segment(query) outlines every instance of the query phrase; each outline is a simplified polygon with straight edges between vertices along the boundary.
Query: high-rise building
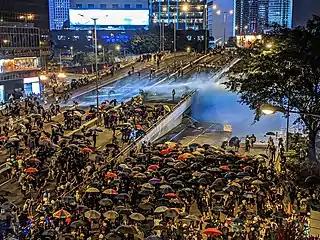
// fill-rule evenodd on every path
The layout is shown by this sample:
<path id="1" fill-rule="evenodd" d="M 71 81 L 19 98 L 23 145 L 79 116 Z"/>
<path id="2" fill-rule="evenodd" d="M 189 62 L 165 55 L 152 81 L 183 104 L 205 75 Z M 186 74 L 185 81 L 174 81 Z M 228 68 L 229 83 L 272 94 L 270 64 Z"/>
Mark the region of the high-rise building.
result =
<path id="1" fill-rule="evenodd" d="M 293 4 L 293 0 L 269 0 L 269 9 L 268 20 L 269 24 L 279 24 L 280 26 L 284 26 L 290 28 L 292 27 L 292 18 Z"/>
<path id="2" fill-rule="evenodd" d="M 49 0 L 49 20 L 50 30 L 59 30 L 63 28 L 65 22 L 68 21 L 69 17 L 70 1 L 71 0 Z"/>
<path id="3" fill-rule="evenodd" d="M 270 25 L 275 23 L 285 27 L 292 28 L 292 14 L 293 0 L 235 0 L 234 4 L 235 8 L 234 25 L 234 29 L 235 35 L 252 34 L 258 34 L 262 33 L 266 30 L 269 29 Z"/>
<path id="4" fill-rule="evenodd" d="M 166 25 L 169 25 L 176 21 L 178 30 L 202 30 L 205 28 L 204 17 L 205 19 L 206 1 L 204 0 L 192 0 L 188 1 L 170 0 L 153 0 L 150 4 L 152 20 L 151 18 L 152 23 L 157 23 L 162 22 Z"/>

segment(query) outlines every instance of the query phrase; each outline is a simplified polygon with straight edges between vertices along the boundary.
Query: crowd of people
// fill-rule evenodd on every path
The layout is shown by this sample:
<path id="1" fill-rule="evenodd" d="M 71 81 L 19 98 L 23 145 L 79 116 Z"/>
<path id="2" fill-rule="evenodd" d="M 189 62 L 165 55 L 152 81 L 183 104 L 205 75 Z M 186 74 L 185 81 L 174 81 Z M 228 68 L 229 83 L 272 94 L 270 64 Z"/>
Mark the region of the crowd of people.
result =
<path id="1" fill-rule="evenodd" d="M 79 148 L 73 143 L 61 147 L 62 154 L 49 169 L 59 169 L 56 176 L 57 187 L 55 196 L 41 188 L 39 172 L 25 173 L 30 178 L 34 178 L 32 187 L 37 194 L 36 215 L 30 218 L 27 207 L 19 217 L 19 225 L 24 229 L 20 233 L 20 239 L 177 239 L 205 239 L 209 238 L 228 239 L 285 239 L 278 237 L 285 231 L 289 231 L 289 226 L 294 227 L 290 231 L 303 239 L 308 235 L 308 208 L 307 201 L 316 201 L 319 197 L 319 188 L 312 186 L 303 189 L 296 185 L 289 172 L 284 171 L 280 173 L 268 165 L 268 159 L 265 155 L 249 156 L 221 149 L 208 145 L 192 144 L 188 146 L 172 142 L 167 142 L 159 145 L 145 144 L 123 157 L 123 161 L 114 162 L 117 152 L 111 156 L 105 155 L 107 151 L 99 153 L 92 160 L 89 148 Z M 82 185 L 75 191 L 69 191 L 73 181 Z M 107 149 L 120 150 L 116 144 L 109 144 Z M 29 212 L 36 200 L 29 200 Z"/>
<path id="2" fill-rule="evenodd" d="M 26 216 L 30 216 L 35 209 L 32 209 L 34 205 L 42 195 L 50 194 L 55 197 L 62 194 L 89 177 L 92 172 L 97 170 L 101 165 L 105 164 L 105 159 L 114 157 L 120 152 L 121 148 L 129 144 L 139 137 L 156 121 L 168 111 L 168 105 L 165 109 L 161 104 L 154 106 L 143 105 L 142 96 L 132 98 L 130 102 L 117 105 L 117 101 L 105 102 L 101 104 L 99 115 L 93 107 L 88 113 L 76 107 L 62 112 L 65 118 L 65 124 L 58 123 L 49 125 L 51 129 L 45 128 L 46 124 L 44 122 L 46 119 L 41 113 L 33 114 L 31 119 L 20 124 L 22 128 L 12 136 L 5 135 L 1 137 L 2 146 L 10 150 L 10 158 L 7 160 L 10 167 L 8 170 L 8 176 L 17 180 L 20 190 L 25 201 L 23 209 Z M 83 127 L 80 133 L 70 134 L 70 124 L 74 124 L 76 116 L 84 121 L 89 114 L 95 116 L 101 115 L 101 120 L 103 117 L 103 124 L 106 129 L 100 128 L 89 128 Z M 102 152 L 96 149 L 97 136 L 104 131 L 112 131 L 112 140 Z M 97 153 L 96 158 L 91 159 L 90 156 L 91 151 Z M 118 135 L 122 138 L 118 140 Z M 17 223 L 11 226 L 16 226 Z"/>

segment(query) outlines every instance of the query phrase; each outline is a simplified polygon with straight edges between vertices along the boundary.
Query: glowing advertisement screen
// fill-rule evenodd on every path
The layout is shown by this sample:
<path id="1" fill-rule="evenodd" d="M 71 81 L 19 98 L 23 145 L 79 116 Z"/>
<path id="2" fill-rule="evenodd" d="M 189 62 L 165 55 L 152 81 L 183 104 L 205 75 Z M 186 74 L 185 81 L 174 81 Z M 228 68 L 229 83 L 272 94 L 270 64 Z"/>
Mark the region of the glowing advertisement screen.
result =
<path id="1" fill-rule="evenodd" d="M 97 18 L 97 25 L 100 26 L 145 26 L 149 25 L 149 10 L 145 9 L 131 10 L 113 10 L 91 9 L 69 9 L 70 26 L 77 26 L 82 25 L 80 26 L 93 25 L 94 23 L 92 18 Z"/>

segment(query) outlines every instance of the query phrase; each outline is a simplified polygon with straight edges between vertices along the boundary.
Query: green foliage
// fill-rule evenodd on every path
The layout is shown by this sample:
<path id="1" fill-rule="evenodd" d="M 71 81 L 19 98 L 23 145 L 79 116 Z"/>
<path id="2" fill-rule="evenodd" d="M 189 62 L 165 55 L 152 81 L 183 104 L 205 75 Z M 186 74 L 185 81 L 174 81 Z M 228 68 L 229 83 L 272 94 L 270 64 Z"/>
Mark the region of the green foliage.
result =
<path id="1" fill-rule="evenodd" d="M 286 108 L 289 106 L 291 110 L 316 114 L 320 114 L 320 17 L 314 17 L 305 28 L 287 29 L 277 28 L 271 33 L 265 37 L 263 42 L 258 42 L 249 49 L 242 50 L 242 60 L 234 67 L 229 71 L 229 81 L 225 83 L 228 89 L 237 92 L 240 96 L 240 102 L 248 105 L 251 109 L 255 110 L 259 109 L 261 105 L 268 103 L 277 107 Z M 303 122 L 309 132 L 309 157 L 315 160 L 315 138 L 320 126 L 320 119 L 300 114 L 298 121 Z M 256 110 L 256 121 L 260 119 L 260 112 Z M 266 43 L 272 43 L 272 49 L 266 48 Z"/>

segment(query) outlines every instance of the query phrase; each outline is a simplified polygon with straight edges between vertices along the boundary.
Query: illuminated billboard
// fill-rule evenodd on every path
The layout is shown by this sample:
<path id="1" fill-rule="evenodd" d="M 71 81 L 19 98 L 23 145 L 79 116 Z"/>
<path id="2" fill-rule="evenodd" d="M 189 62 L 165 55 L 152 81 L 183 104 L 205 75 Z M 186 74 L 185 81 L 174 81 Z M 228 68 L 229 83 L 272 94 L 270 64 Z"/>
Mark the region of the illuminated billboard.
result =
<path id="1" fill-rule="evenodd" d="M 115 9 L 113 10 L 91 9 L 69 9 L 70 26 L 89 26 L 94 24 L 92 18 L 97 18 L 97 26 L 145 26 L 149 25 L 149 10 L 145 9 L 123 10 L 119 10 Z"/>

